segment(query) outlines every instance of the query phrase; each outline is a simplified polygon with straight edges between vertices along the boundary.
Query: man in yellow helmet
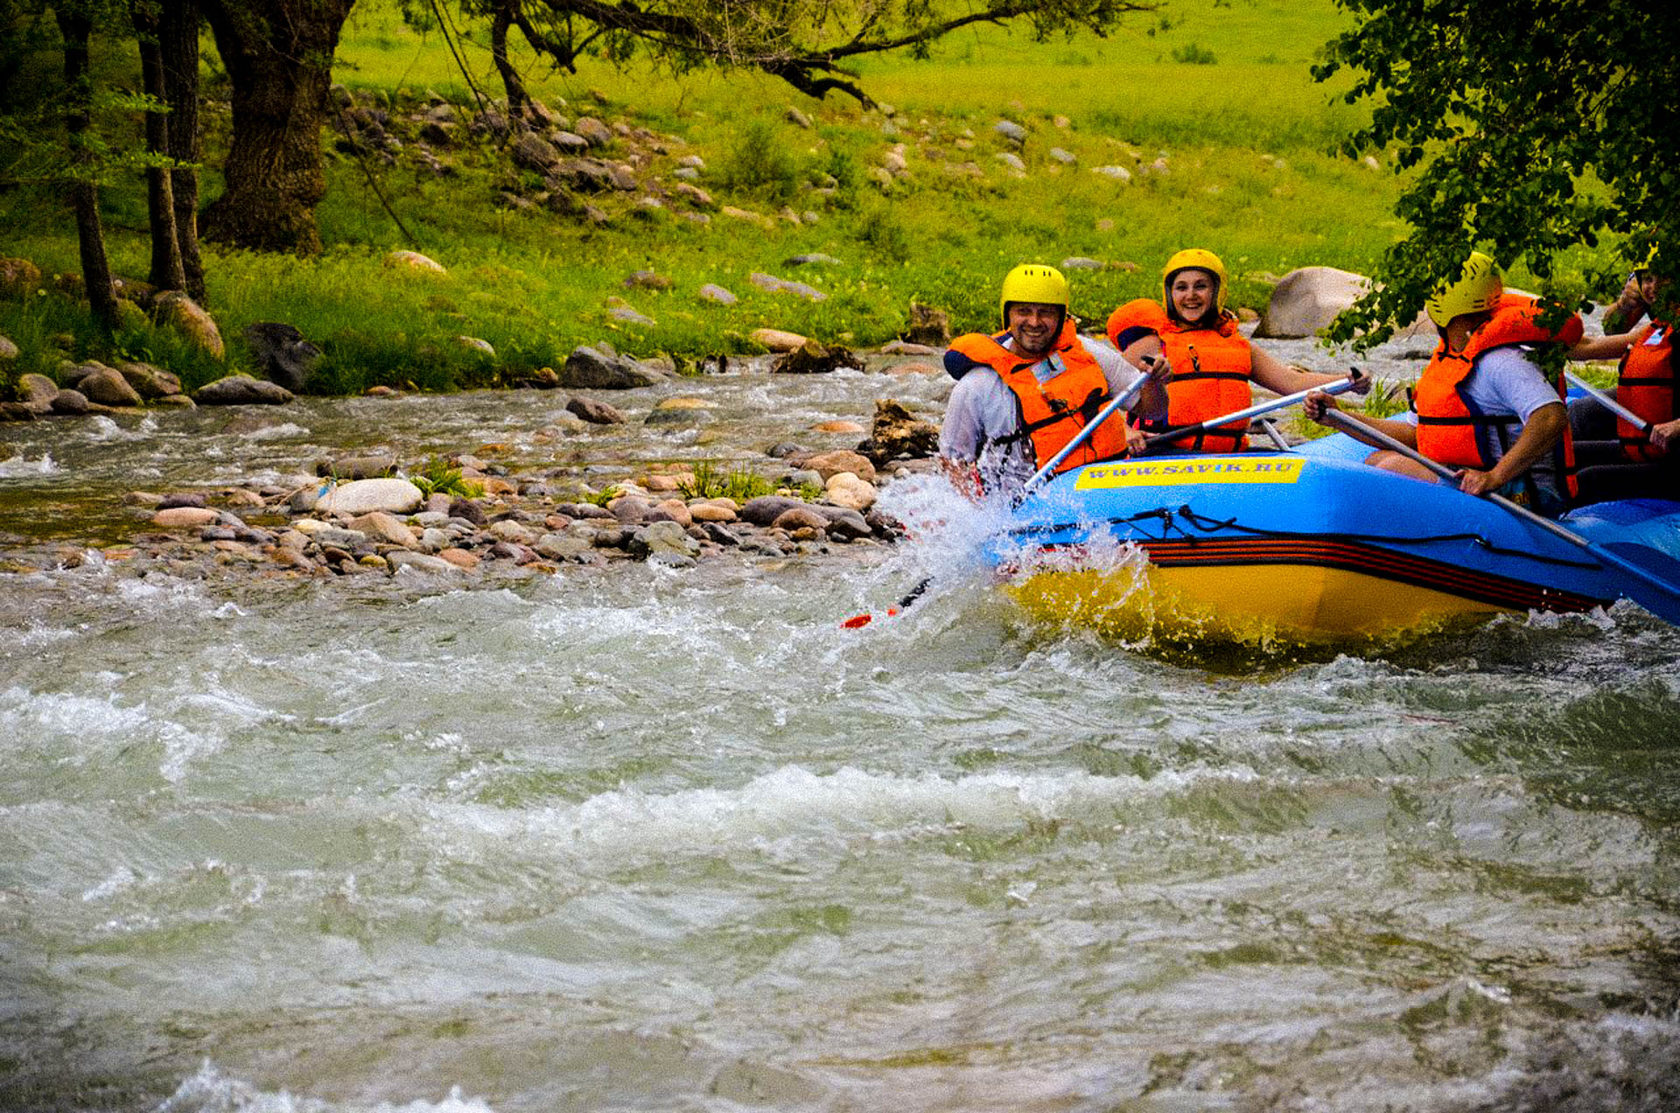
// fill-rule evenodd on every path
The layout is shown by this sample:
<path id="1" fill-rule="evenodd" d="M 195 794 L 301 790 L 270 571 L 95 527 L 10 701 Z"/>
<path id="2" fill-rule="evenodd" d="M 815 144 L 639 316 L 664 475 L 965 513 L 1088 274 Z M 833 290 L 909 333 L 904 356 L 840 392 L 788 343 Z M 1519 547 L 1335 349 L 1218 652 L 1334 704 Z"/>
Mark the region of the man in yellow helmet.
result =
<path id="1" fill-rule="evenodd" d="M 1079 337 L 1071 314 L 1068 282 L 1054 267 L 1026 263 L 1008 272 L 999 295 L 1002 333 L 958 336 L 944 356 L 945 369 L 958 380 L 950 398 L 940 436 L 940 459 L 953 480 L 972 493 L 1017 487 L 1067 445 L 1108 401 L 1129 387 L 1139 374 L 1115 351 Z M 1128 453 L 1125 416 L 1116 414 L 1097 428 L 1089 439 L 1060 465 L 1059 472 Z M 1171 375 L 1171 366 L 1164 359 L 1147 369 L 1148 378 L 1133 408 L 1146 416 L 1164 412 L 1167 398 L 1162 385 Z"/>
<path id="2" fill-rule="evenodd" d="M 1498 269 L 1491 257 L 1472 252 L 1457 280 L 1439 285 L 1425 306 L 1441 340 L 1414 391 L 1415 422 L 1375 418 L 1350 410 L 1349 416 L 1398 440 L 1431 459 L 1460 469 L 1458 487 L 1471 495 L 1497 491 L 1541 513 L 1555 516 L 1566 509 L 1575 492 L 1574 465 L 1568 418 L 1559 382 L 1550 378 L 1535 361 L 1534 350 L 1540 344 L 1574 345 L 1582 336 L 1582 321 L 1573 315 L 1556 329 L 1541 324 L 1536 299 L 1506 294 Z M 1366 462 L 1406 475 L 1435 482 L 1434 473 L 1396 451 L 1373 452 Z M 1308 417 L 1318 421 L 1336 402 L 1316 392 L 1303 405 Z"/>

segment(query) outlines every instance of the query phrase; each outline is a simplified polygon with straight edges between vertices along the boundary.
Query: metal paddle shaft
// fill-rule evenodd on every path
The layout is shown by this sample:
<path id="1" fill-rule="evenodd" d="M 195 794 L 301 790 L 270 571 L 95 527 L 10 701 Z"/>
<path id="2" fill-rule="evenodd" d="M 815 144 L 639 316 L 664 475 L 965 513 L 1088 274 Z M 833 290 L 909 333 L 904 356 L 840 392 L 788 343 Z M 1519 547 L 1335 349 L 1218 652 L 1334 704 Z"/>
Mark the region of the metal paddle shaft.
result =
<path id="1" fill-rule="evenodd" d="M 1148 437 L 1146 442 L 1151 446 L 1172 442 L 1238 421 L 1248 421 L 1261 415 L 1285 408 L 1304 400 L 1309 394 L 1319 391 L 1333 395 L 1344 393 L 1357 385 L 1357 369 L 1344 380 L 1320 387 L 1313 387 L 1286 395 L 1222 416 Z"/>
<path id="2" fill-rule="evenodd" d="M 1671 624 L 1680 625 L 1680 587 L 1619 556 L 1556 522 L 1532 511 L 1491 490 L 1480 495 L 1523 520 L 1589 553 L 1602 563 L 1614 566 L 1655 589 L 1659 594 L 1624 592 L 1628 597 Z M 1401 454 L 1425 467 L 1442 478 L 1457 482 L 1459 471 L 1423 455 L 1412 447 L 1382 431 L 1360 422 L 1333 408 L 1326 407 L 1322 422 L 1360 439 L 1364 439 Z"/>
<path id="3" fill-rule="evenodd" d="M 1649 440 L 1653 426 L 1650 422 L 1618 403 L 1612 398 L 1571 372 L 1564 371 L 1567 379 L 1616 416 L 1638 428 L 1642 436 Z"/>

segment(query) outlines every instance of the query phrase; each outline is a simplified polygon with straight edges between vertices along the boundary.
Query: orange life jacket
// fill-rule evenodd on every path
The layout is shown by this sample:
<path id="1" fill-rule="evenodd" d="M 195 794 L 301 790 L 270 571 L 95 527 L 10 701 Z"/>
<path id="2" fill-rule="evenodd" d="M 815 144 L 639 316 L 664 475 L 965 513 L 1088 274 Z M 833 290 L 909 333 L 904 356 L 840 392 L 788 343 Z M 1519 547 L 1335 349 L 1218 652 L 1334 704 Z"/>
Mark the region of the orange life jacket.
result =
<path id="1" fill-rule="evenodd" d="M 1227 312 L 1214 328 L 1189 328 L 1172 320 L 1159 302 L 1140 298 L 1121 306 L 1108 318 L 1107 335 L 1119 348 L 1122 333 L 1144 328 L 1157 335 L 1173 368 L 1173 378 L 1166 386 L 1169 408 L 1164 418 L 1136 421 L 1140 427 L 1152 433 L 1165 433 L 1251 406 L 1252 358 L 1248 341 L 1239 333 L 1237 320 Z M 1175 442 L 1182 450 L 1215 453 L 1239 451 L 1247 447 L 1247 421 L 1237 421 Z"/>
<path id="2" fill-rule="evenodd" d="M 1673 420 L 1676 416 L 1675 395 L 1675 370 L 1673 362 L 1672 329 L 1653 320 L 1640 331 L 1623 357 L 1616 392 L 1616 401 L 1654 425 Z M 1651 445 L 1638 427 L 1618 417 L 1618 436 L 1625 455 L 1636 461 L 1650 461 L 1664 456 L 1666 452 Z"/>
<path id="3" fill-rule="evenodd" d="M 1042 359 L 1025 357 L 1004 348 L 1000 342 L 1006 335 L 969 334 L 955 338 L 946 357 L 946 367 L 956 378 L 976 363 L 991 367 L 1015 396 L 1021 426 L 1013 438 L 1029 438 L 1038 467 L 1042 468 L 1087 425 L 1110 398 L 1109 385 L 1102 368 L 1079 338 L 1072 319 L 1067 320 L 1049 358 L 1059 359 L 1065 369 L 1041 384 L 1031 369 Z M 1057 474 L 1091 463 L 1126 455 L 1125 421 L 1117 416 L 1107 420 L 1056 468 Z"/>
<path id="4" fill-rule="evenodd" d="M 1498 348 L 1549 343 L 1571 345 L 1580 339 L 1584 329 L 1579 316 L 1572 316 L 1556 331 L 1539 326 L 1537 300 L 1507 293 L 1489 320 L 1472 334 L 1462 351 L 1450 352 L 1443 338 L 1413 392 L 1413 408 L 1417 415 L 1417 450 L 1442 464 L 1487 470 L 1500 458 L 1483 452 L 1483 441 L 1498 443 L 1508 450 L 1522 421 L 1515 415 L 1488 415 L 1474 409 L 1467 399 L 1465 389 L 1481 356 Z M 1572 438 L 1566 428 L 1554 452 L 1556 470 L 1571 499 L 1577 494 Z M 1562 374 L 1555 380 L 1560 400 L 1566 395 Z"/>

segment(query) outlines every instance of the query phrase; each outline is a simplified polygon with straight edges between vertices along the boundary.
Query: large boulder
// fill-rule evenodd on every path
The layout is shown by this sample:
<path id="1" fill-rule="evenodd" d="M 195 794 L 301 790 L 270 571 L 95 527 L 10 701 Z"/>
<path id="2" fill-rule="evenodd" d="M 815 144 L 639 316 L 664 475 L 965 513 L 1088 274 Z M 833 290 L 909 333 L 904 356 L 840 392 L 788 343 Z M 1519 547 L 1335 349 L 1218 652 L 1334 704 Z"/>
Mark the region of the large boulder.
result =
<path id="1" fill-rule="evenodd" d="M 664 380 L 665 376 L 659 372 L 645 367 L 629 357 L 621 356 L 605 345 L 578 347 L 570 353 L 560 374 L 560 385 L 572 389 L 604 389 L 611 390 L 630 389 L 655 385 Z"/>
<path id="2" fill-rule="evenodd" d="M 1312 266 L 1289 271 L 1277 284 L 1255 330 L 1254 336 L 1269 338 L 1302 338 L 1315 335 L 1366 292 L 1371 282 L 1364 276 L 1330 267 Z"/>
<path id="3" fill-rule="evenodd" d="M 19 377 L 17 387 L 20 402 L 35 414 L 44 414 L 52 412 L 54 399 L 60 392 L 59 385 L 45 376 L 35 373 L 27 373 Z"/>
<path id="4" fill-rule="evenodd" d="M 158 296 L 153 304 L 153 317 L 159 325 L 171 328 L 182 335 L 190 344 L 218 360 L 224 359 L 225 349 L 220 332 L 211 316 L 190 297 L 181 291 L 166 291 Z"/>
<path id="5" fill-rule="evenodd" d="M 1254 332 L 1255 337 L 1287 339 L 1315 336 L 1370 288 L 1370 278 L 1330 267 L 1312 266 L 1291 271 L 1278 282 Z M 1414 321 L 1396 331 L 1397 339 L 1433 334 L 1433 327 L 1426 316 L 1420 314 Z"/>
<path id="6" fill-rule="evenodd" d="M 28 259 L 8 257 L 0 259 L 0 298 L 11 300 L 21 300 L 34 296 L 42 281 L 42 273 L 37 265 Z"/>
<path id="7" fill-rule="evenodd" d="M 118 365 L 117 369 L 128 383 L 142 398 L 153 401 L 182 394 L 182 387 L 178 376 L 146 363 L 125 362 Z"/>
<path id="8" fill-rule="evenodd" d="M 118 370 L 105 366 L 100 366 L 81 379 L 78 389 L 92 402 L 103 405 L 121 407 L 137 407 L 143 404 L 143 399 Z"/>
<path id="9" fill-rule="evenodd" d="M 259 374 L 295 393 L 302 390 L 322 355 L 320 349 L 308 340 L 293 325 L 277 322 L 256 322 L 247 327 L 243 335 L 252 352 Z"/>
<path id="10" fill-rule="evenodd" d="M 405 479 L 397 478 L 377 478 L 352 481 L 334 486 L 319 498 L 315 506 L 316 511 L 358 516 L 381 512 L 392 514 L 407 514 L 416 511 L 424 501 L 424 495 L 416 485 Z"/>
<path id="11" fill-rule="evenodd" d="M 190 396 L 199 405 L 276 405 L 290 403 L 294 397 L 291 392 L 278 384 L 243 374 L 236 374 L 217 379 L 201 387 Z"/>

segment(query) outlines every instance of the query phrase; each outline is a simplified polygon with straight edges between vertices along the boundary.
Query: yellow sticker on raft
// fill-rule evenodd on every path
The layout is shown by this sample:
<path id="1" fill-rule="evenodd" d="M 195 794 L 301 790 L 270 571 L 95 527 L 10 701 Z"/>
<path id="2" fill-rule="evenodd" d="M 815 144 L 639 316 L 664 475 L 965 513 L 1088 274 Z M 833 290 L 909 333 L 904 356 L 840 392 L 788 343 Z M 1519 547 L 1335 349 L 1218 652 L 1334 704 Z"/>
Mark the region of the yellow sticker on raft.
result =
<path id="1" fill-rule="evenodd" d="M 1230 456 L 1204 456 L 1200 457 L 1157 460 L 1146 459 L 1085 466 L 1078 476 L 1074 487 L 1080 490 L 1143 486 L 1179 485 L 1197 483 L 1294 483 L 1299 479 L 1306 464 L 1304 459 Z"/>

